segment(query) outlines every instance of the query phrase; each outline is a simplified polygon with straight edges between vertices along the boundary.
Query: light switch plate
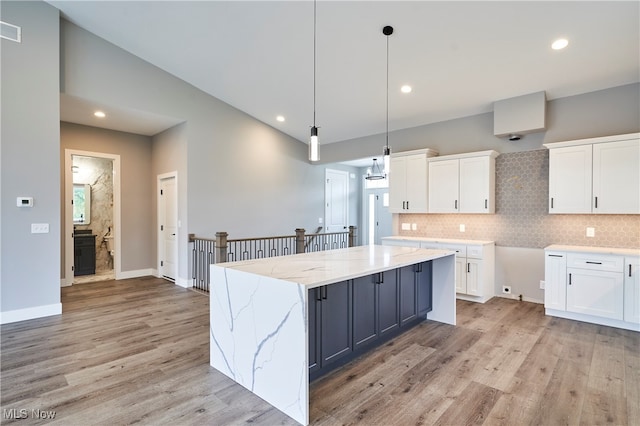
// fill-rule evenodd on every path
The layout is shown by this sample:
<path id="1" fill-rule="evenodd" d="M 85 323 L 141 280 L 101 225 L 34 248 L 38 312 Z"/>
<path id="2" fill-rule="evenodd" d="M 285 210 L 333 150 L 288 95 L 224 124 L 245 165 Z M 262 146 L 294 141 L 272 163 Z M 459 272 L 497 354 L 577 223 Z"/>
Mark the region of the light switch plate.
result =
<path id="1" fill-rule="evenodd" d="M 35 223 L 31 224 L 31 233 L 49 233 L 49 224 L 47 223 Z"/>
<path id="2" fill-rule="evenodd" d="M 411 227 L 411 229 L 415 231 L 416 229 L 417 231 L 417 224 L 413 223 Z"/>
<path id="3" fill-rule="evenodd" d="M 466 229 L 465 224 L 460 224 L 459 227 L 459 231 L 461 232 L 465 232 Z"/>
<path id="4" fill-rule="evenodd" d="M 409 223 L 402 223 L 401 225 L 401 229 L 404 230 L 410 230 L 411 228 Z"/>
<path id="5" fill-rule="evenodd" d="M 589 237 L 595 237 L 595 228 L 591 227 L 587 227 L 586 230 L 586 236 Z"/>

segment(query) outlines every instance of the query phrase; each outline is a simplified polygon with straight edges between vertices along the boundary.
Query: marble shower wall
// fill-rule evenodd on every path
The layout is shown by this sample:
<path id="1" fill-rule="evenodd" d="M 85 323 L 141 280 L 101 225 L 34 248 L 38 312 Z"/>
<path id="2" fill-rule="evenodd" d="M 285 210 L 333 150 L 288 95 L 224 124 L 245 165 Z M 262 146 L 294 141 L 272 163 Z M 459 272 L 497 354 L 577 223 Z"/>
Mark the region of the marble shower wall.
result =
<path id="1" fill-rule="evenodd" d="M 75 229 L 91 229 L 96 236 L 96 273 L 113 270 L 113 260 L 109 253 L 103 239 L 111 227 L 113 233 L 113 161 L 109 159 L 91 157 L 73 156 L 73 165 L 78 167 L 77 173 L 73 173 L 73 183 L 91 184 L 91 202 L 90 223 L 86 225 L 76 225 Z"/>
<path id="2" fill-rule="evenodd" d="M 496 215 L 452 214 L 401 214 L 399 223 L 417 223 L 418 230 L 414 231 L 399 231 L 400 236 L 413 236 L 494 240 L 497 246 L 531 248 L 543 248 L 552 244 L 630 248 L 640 248 L 640 215 L 590 215 L 548 214 L 548 189 L 549 153 L 547 149 L 531 151 L 500 154 L 496 160 Z M 586 227 L 595 227 L 595 238 L 586 237 Z M 464 233 L 459 231 L 459 224 L 464 224 L 466 229 Z"/>

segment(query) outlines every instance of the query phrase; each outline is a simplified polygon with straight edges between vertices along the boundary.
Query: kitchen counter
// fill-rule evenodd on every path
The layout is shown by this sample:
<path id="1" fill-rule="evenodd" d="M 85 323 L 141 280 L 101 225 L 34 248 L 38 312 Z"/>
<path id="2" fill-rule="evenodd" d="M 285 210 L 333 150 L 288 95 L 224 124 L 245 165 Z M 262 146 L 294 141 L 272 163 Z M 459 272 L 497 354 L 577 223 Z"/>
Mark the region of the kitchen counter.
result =
<path id="1" fill-rule="evenodd" d="M 432 310 L 427 315 L 428 319 L 455 325 L 455 255 L 452 251 L 389 246 L 362 246 L 356 247 L 254 260 L 215 264 L 210 266 L 210 364 L 218 370 L 302 424 L 309 424 L 309 289 L 338 283 L 353 279 L 426 262 L 431 262 L 432 277 Z"/>
<path id="2" fill-rule="evenodd" d="M 391 236 L 389 237 L 384 237 L 383 240 L 390 241 L 411 241 L 419 243 L 422 242 L 440 243 L 453 244 L 478 245 L 487 245 L 494 244 L 494 241 L 484 240 L 453 239 L 446 238 L 430 237 L 421 237 L 399 236 Z"/>
<path id="3" fill-rule="evenodd" d="M 589 246 L 582 246 L 562 245 L 557 244 L 548 246 L 543 250 L 552 251 L 561 251 L 583 253 L 603 254 L 607 254 L 627 256 L 640 256 L 640 249 L 626 248 L 595 247 Z"/>

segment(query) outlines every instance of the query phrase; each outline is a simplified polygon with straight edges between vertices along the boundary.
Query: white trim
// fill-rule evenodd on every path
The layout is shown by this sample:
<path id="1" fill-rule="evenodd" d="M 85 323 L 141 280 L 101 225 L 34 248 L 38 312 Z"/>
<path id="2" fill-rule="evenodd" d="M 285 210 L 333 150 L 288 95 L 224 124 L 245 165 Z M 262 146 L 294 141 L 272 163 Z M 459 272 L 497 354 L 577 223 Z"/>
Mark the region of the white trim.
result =
<path id="1" fill-rule="evenodd" d="M 121 269 L 121 257 L 122 253 L 121 246 L 121 181 L 120 177 L 121 173 L 120 155 L 114 154 L 69 149 L 65 149 L 65 171 L 64 206 L 65 234 L 62 238 L 64 239 L 65 255 L 65 265 L 64 269 L 67 285 L 71 285 L 73 278 L 73 240 L 72 236 L 73 226 L 73 215 L 71 205 L 71 201 L 73 197 L 73 177 L 71 169 L 74 155 L 90 157 L 105 158 L 113 161 L 113 228 L 115 247 L 114 266 L 115 280 L 125 278 Z"/>
<path id="2" fill-rule="evenodd" d="M 186 288 L 191 288 L 191 280 L 185 279 L 178 277 L 176 278 L 175 284 L 181 287 Z"/>
<path id="3" fill-rule="evenodd" d="M 583 139 L 567 141 L 555 142 L 542 144 L 545 148 L 549 149 L 572 146 L 581 145 L 587 145 L 599 143 L 604 143 L 627 140 L 632 140 L 640 138 L 640 133 L 630 133 L 628 134 L 616 135 L 601 137 Z"/>
<path id="4" fill-rule="evenodd" d="M 54 303 L 56 304 L 45 305 L 8 311 L 0 312 L 0 324 L 4 324 L 27 320 L 62 314 L 62 303 Z"/>
<path id="5" fill-rule="evenodd" d="M 64 279 L 65 278 L 61 279 L 60 284 L 61 287 L 65 287 L 72 286 L 72 280 Z"/>
<path id="6" fill-rule="evenodd" d="M 157 276 L 157 271 L 156 271 L 152 268 L 146 268 L 148 269 L 143 269 L 127 271 L 122 271 L 117 279 L 117 280 L 135 278 L 147 276 Z"/>
<path id="7" fill-rule="evenodd" d="M 586 322 L 601 325 L 625 329 L 640 332 L 640 324 L 633 323 L 617 320 L 602 317 L 598 317 L 590 315 L 552 309 L 545 309 L 545 315 L 573 320 Z"/>
<path id="8" fill-rule="evenodd" d="M 523 297 L 522 301 L 534 303 L 539 304 L 544 304 L 544 300 L 523 296 Z M 513 300 L 519 300 L 519 296 L 514 295 L 498 294 L 494 297 L 498 297 Z"/>

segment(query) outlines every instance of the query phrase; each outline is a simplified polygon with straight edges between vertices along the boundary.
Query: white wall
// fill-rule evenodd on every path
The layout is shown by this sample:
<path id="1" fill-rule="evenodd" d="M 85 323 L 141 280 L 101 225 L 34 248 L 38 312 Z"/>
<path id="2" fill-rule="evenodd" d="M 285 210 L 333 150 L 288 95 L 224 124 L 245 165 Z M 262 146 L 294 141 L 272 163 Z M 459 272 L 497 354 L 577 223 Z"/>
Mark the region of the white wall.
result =
<path id="1" fill-rule="evenodd" d="M 1 39 L 1 151 L 1 181 L 0 270 L 0 307 L 2 323 L 60 313 L 60 201 L 59 178 L 60 169 L 59 110 L 59 19 L 58 10 L 42 2 L 21 2 L 1 1 L 0 10 L 3 21 L 22 27 L 22 44 Z M 30 196 L 35 200 L 32 208 L 17 208 L 16 201 L 17 196 Z M 49 234 L 31 234 L 32 223 L 45 223 L 49 225 Z"/>

